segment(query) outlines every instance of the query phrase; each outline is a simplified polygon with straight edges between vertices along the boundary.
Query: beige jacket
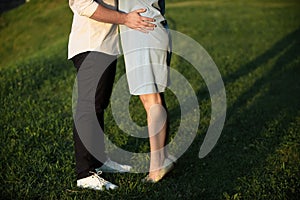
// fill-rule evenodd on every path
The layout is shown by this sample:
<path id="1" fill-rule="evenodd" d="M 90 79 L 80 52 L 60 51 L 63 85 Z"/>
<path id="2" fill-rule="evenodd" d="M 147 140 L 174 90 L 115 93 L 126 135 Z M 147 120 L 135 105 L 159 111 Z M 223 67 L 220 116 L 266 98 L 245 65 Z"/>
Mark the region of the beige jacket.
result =
<path id="1" fill-rule="evenodd" d="M 115 55 L 119 54 L 119 48 L 118 29 L 117 25 L 99 22 L 89 18 L 96 11 L 98 4 L 100 4 L 111 9 L 112 8 L 117 10 L 117 0 L 100 0 L 96 1 L 92 0 L 69 0 L 69 5 L 73 13 L 73 20 L 71 30 L 69 37 L 68 50 L 68 57 L 69 59 L 80 53 L 88 51 L 96 51 L 104 53 L 111 55 Z"/>

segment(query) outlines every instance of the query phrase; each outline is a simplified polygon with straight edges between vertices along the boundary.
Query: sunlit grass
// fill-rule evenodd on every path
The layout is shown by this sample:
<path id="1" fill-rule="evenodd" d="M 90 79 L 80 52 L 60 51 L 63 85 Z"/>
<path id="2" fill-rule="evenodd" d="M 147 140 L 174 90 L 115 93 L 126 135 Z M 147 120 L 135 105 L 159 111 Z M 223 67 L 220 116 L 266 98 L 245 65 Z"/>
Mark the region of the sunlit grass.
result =
<path id="1" fill-rule="evenodd" d="M 190 82 L 198 98 L 201 115 L 197 137 L 190 147 L 178 161 L 174 170 L 160 183 L 153 185 L 144 184 L 140 181 L 146 174 L 104 174 L 106 178 L 120 186 L 119 190 L 99 192 L 79 189 L 75 186 L 75 165 L 72 135 L 72 89 L 75 77 L 75 70 L 66 57 L 68 36 L 72 17 L 66 1 L 58 0 L 49 2 L 34 0 L 27 4 L 0 16 L 0 92 L 1 96 L 0 101 L 0 143 L 1 147 L 0 160 L 0 183 L 1 199 L 205 199 L 298 199 L 300 191 L 299 148 L 300 117 L 299 50 L 300 16 L 298 2 L 274 0 L 264 1 L 253 0 L 249 1 L 167 1 L 167 16 L 170 27 L 191 37 L 204 47 L 215 61 L 223 78 L 227 94 L 227 114 L 226 121 L 221 137 L 213 151 L 203 159 L 198 158 L 199 149 L 209 124 L 211 106 L 207 89 L 201 77 L 193 67 L 181 57 L 174 55 L 171 67 L 179 72 Z M 105 133 L 117 146 L 135 152 L 147 152 L 149 148 L 148 140 L 130 137 L 117 126 L 112 115 L 111 108 L 107 108 Z M 178 101 L 172 91 L 167 90 L 166 97 L 171 119 L 171 137 L 175 135 L 180 124 L 180 110 Z M 129 108 L 132 119 L 141 126 L 146 124 L 145 113 L 137 97 L 131 97 Z M 121 58 L 117 70 L 116 83 L 125 72 Z"/>

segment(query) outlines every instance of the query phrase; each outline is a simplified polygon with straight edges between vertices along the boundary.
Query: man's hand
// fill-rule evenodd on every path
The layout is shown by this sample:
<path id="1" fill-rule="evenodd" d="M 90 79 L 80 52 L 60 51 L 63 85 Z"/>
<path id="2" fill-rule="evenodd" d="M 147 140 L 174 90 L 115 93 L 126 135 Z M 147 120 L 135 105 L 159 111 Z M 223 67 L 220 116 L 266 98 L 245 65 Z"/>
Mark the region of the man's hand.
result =
<path id="1" fill-rule="evenodd" d="M 151 18 L 141 16 L 140 13 L 143 13 L 147 11 L 146 9 L 138 9 L 133 11 L 129 13 L 125 13 L 109 9 L 99 4 L 96 10 L 90 17 L 90 18 L 100 22 L 102 22 L 114 24 L 119 24 L 126 25 L 127 27 L 147 33 L 148 31 L 153 30 L 156 25 L 152 23 L 150 23 L 155 21 L 155 20 Z"/>
<path id="2" fill-rule="evenodd" d="M 153 30 L 156 26 L 156 25 L 150 22 L 155 22 L 155 20 L 151 18 L 141 16 L 140 13 L 142 13 L 146 12 L 146 9 L 137 9 L 139 10 L 135 10 L 127 14 L 126 15 L 124 25 L 125 25 L 130 28 L 133 29 L 146 33 L 149 31 Z"/>

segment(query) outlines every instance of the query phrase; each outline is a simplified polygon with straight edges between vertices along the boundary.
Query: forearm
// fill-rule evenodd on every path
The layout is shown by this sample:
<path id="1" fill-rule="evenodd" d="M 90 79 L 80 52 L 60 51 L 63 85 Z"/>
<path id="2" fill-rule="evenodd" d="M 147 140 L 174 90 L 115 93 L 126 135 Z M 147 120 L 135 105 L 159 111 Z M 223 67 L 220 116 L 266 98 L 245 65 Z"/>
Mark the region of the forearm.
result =
<path id="1" fill-rule="evenodd" d="M 143 32 L 147 32 L 147 30 L 152 30 L 156 26 L 155 25 L 151 23 L 154 22 L 154 19 L 146 17 L 141 16 L 140 13 L 142 13 L 146 11 L 147 10 L 142 8 L 133 11 L 129 13 L 124 13 L 117 11 L 109 9 L 101 5 L 98 5 L 97 9 L 95 11 L 90 17 L 91 19 L 96 20 L 100 22 L 115 24 L 125 25 L 130 28 L 135 29 L 136 29 Z"/>
<path id="2" fill-rule="evenodd" d="M 94 0 L 69 0 L 69 5 L 73 12 L 81 16 L 89 17 L 90 18 L 100 22 L 110 23 L 117 24 L 124 24 L 126 14 L 114 10 L 114 7 L 116 8 L 116 5 L 114 6 L 112 4 L 111 9 L 105 7 Z"/>
<path id="3" fill-rule="evenodd" d="M 109 9 L 99 4 L 96 10 L 90 18 L 100 22 L 115 24 L 119 24 L 124 25 L 126 22 L 127 14 L 125 13 L 121 13 L 121 12 Z"/>
<path id="4" fill-rule="evenodd" d="M 73 12 L 79 14 L 77 15 L 88 17 L 92 19 L 100 22 L 125 25 L 130 28 L 139 30 L 143 32 L 147 32 L 148 30 L 152 30 L 156 26 L 155 25 L 151 23 L 154 22 L 154 19 L 146 17 L 141 16 L 140 14 L 146 12 L 146 9 L 141 8 L 136 10 L 129 13 L 124 13 L 114 10 L 107 8 L 93 0 L 69 0 L 69 5 Z"/>

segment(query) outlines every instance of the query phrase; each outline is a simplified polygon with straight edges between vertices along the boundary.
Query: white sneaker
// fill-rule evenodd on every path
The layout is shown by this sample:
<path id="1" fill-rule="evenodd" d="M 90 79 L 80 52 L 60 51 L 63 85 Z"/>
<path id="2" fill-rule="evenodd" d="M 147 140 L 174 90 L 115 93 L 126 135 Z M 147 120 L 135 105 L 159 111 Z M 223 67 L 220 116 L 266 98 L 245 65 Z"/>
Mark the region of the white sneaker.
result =
<path id="1" fill-rule="evenodd" d="M 77 186 L 82 188 L 86 188 L 96 190 L 101 190 L 101 191 L 105 189 L 108 190 L 112 189 L 113 190 L 117 188 L 118 188 L 118 186 L 108 181 L 107 181 L 99 176 L 102 172 L 98 171 L 100 172 L 95 173 L 93 172 L 89 172 L 93 174 L 92 175 L 85 178 L 84 178 L 77 180 Z"/>
<path id="2" fill-rule="evenodd" d="M 132 168 L 132 166 L 127 165 L 123 165 L 113 161 L 108 158 L 108 159 L 100 168 L 94 169 L 97 171 L 95 172 L 102 171 L 108 173 L 121 173 L 130 172 L 130 171 Z"/>

